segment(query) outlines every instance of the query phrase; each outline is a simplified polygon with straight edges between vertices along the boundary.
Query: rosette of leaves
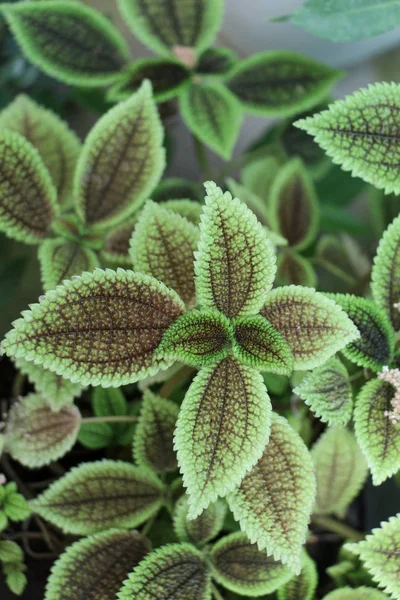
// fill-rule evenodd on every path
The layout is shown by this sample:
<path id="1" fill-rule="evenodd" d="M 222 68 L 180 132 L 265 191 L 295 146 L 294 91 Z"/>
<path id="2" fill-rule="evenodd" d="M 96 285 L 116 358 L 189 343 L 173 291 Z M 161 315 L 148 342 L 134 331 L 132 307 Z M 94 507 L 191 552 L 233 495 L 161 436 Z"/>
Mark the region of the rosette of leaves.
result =
<path id="1" fill-rule="evenodd" d="M 236 198 L 209 182 L 200 228 L 200 237 L 194 265 L 197 308 L 187 310 L 176 289 L 187 289 L 188 277 L 193 277 L 193 246 L 184 242 L 189 222 L 172 212 L 164 225 L 171 231 L 167 239 L 160 235 L 156 216 L 161 208 L 150 202 L 137 224 L 131 245 L 133 264 L 140 262 L 141 273 L 119 269 L 87 273 L 51 291 L 17 321 L 3 343 L 3 350 L 10 356 L 21 356 L 82 384 L 117 386 L 137 381 L 171 366 L 176 361 L 200 368 L 183 401 L 175 432 L 175 446 L 189 501 L 189 518 L 195 518 L 214 501 L 229 494 L 229 503 L 242 528 L 259 547 L 296 569 L 300 569 L 300 555 L 314 498 L 315 483 L 311 459 L 303 442 L 285 420 L 272 414 L 270 401 L 260 371 L 289 375 L 293 369 L 307 370 L 318 366 L 359 336 L 357 329 L 339 305 L 314 290 L 299 286 L 289 286 L 271 290 L 275 274 L 275 255 L 263 229 L 252 212 Z M 284 488 L 280 483 L 279 506 L 287 499 L 287 511 L 283 521 L 275 496 L 276 485 L 284 473 Z M 170 288 L 159 280 L 170 282 Z"/>
<path id="2" fill-rule="evenodd" d="M 240 61 L 230 49 L 212 46 L 221 25 L 223 13 L 223 0 L 206 0 L 200 3 L 196 0 L 177 0 L 172 10 L 167 0 L 153 0 L 150 4 L 132 0 L 119 0 L 118 5 L 122 16 L 135 36 L 160 57 L 141 59 L 130 63 L 126 44 L 120 34 L 102 14 L 80 3 L 64 0 L 46 0 L 39 3 L 28 1 L 19 6 L 7 5 L 2 11 L 27 58 L 47 73 L 67 83 L 83 86 L 112 85 L 107 95 L 112 102 L 125 99 L 138 89 L 145 78 L 152 81 L 156 99 L 161 102 L 178 96 L 181 113 L 188 127 L 197 138 L 225 158 L 230 157 L 241 123 L 243 110 L 267 116 L 289 116 L 310 108 L 322 100 L 341 73 L 300 55 L 289 52 L 264 52 Z"/>

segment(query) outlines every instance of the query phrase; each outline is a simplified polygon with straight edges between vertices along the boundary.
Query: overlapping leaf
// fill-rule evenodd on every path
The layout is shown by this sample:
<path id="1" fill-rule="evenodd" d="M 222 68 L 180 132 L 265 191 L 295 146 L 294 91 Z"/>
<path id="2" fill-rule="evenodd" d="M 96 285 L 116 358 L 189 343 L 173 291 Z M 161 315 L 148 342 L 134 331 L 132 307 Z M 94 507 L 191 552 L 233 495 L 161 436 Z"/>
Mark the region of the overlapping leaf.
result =
<path id="1" fill-rule="evenodd" d="M 268 203 L 271 186 L 280 168 L 280 157 L 269 155 L 264 157 L 254 159 L 243 167 L 241 173 L 243 185 L 251 191 L 261 199 L 266 206 Z"/>
<path id="2" fill-rule="evenodd" d="M 226 75 L 230 71 L 237 61 L 237 57 L 230 48 L 218 47 L 209 47 L 200 56 L 195 68 L 196 72 L 202 75 Z"/>
<path id="3" fill-rule="evenodd" d="M 131 443 L 135 426 L 135 422 L 117 422 L 113 423 L 97 422 L 82 424 L 79 435 L 79 441 L 83 442 L 83 437 L 85 441 L 84 445 L 92 447 L 95 441 L 98 437 L 97 447 L 104 447 L 113 444 L 127 445 Z M 96 417 L 119 417 L 132 416 L 135 404 L 129 405 L 121 389 L 97 387 L 93 389 L 92 398 L 92 404 L 93 412 Z M 103 437 L 105 443 L 100 446 L 101 437 Z"/>
<path id="4" fill-rule="evenodd" d="M 156 202 L 163 202 L 168 200 L 187 199 L 198 201 L 202 200 L 202 195 L 199 186 L 187 180 L 177 177 L 164 178 L 152 193 L 152 199 Z"/>
<path id="5" fill-rule="evenodd" d="M 323 600 L 387 600 L 387 596 L 381 592 L 376 589 L 362 586 L 364 587 L 353 588 L 347 587 L 336 590 L 332 592 L 325 596 Z"/>
<path id="6" fill-rule="evenodd" d="M 132 261 L 129 255 L 130 240 L 134 231 L 136 222 L 137 221 L 134 216 L 133 218 L 128 220 L 128 222 L 114 228 L 112 230 L 105 238 L 102 254 L 103 260 L 110 265 L 119 266 L 132 267 Z"/>
<path id="7" fill-rule="evenodd" d="M 41 267 L 41 277 L 44 290 L 52 289 L 66 280 L 85 271 L 91 271 L 95 268 L 101 266 L 95 252 L 89 248 L 87 248 L 77 242 L 71 242 L 63 238 L 47 239 L 40 245 L 38 256 Z"/>
<path id="8" fill-rule="evenodd" d="M 278 258 L 277 265 L 278 269 L 277 274 L 277 281 L 280 286 L 293 285 L 298 285 L 308 287 L 316 287 L 316 275 L 310 262 L 310 261 L 295 252 L 286 249 Z"/>
<path id="9" fill-rule="evenodd" d="M 163 207 L 180 215 L 195 225 L 197 225 L 200 223 L 200 219 L 203 209 L 202 205 L 198 202 L 191 200 L 181 198 L 183 199 L 173 199 L 167 200 L 162 203 Z"/>
<path id="10" fill-rule="evenodd" d="M 234 197 L 238 197 L 243 203 L 247 205 L 256 216 L 258 221 L 266 227 L 269 223 L 269 217 L 266 205 L 262 199 L 250 189 L 247 188 L 243 185 L 231 178 L 227 178 L 226 181 L 228 188 Z M 285 245 L 286 243 L 281 236 L 269 230 L 268 232 L 283 240 L 282 244 Z"/>
<path id="11" fill-rule="evenodd" d="M 277 595 L 277 600 L 313 600 L 318 581 L 318 575 L 315 563 L 309 556 L 306 551 L 303 551 L 302 556 L 302 565 L 300 575 L 293 577 L 278 590 Z"/>
<path id="12" fill-rule="evenodd" d="M 83 423 L 79 431 L 78 440 L 84 447 L 91 449 L 96 449 L 107 448 L 113 444 L 115 438 L 113 429 L 110 423 L 102 422 L 94 422 L 92 423 Z"/>
<path id="13" fill-rule="evenodd" d="M 189 542 L 197 546 L 201 546 L 216 537 L 223 527 L 224 520 L 226 513 L 226 503 L 220 500 L 210 505 L 196 519 L 188 520 L 188 516 L 189 506 L 186 498 L 182 497 L 175 507 L 174 524 L 174 529 L 177 536 L 180 541 Z"/>

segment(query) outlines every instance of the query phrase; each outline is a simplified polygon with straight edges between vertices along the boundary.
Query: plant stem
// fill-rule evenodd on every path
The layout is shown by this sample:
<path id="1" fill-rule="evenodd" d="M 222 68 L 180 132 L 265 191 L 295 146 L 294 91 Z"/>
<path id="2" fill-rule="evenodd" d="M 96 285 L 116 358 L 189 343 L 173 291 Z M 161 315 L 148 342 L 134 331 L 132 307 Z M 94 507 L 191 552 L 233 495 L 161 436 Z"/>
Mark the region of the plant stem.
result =
<path id="1" fill-rule="evenodd" d="M 212 171 L 208 161 L 205 147 L 199 139 L 192 133 L 192 137 L 195 150 L 196 157 L 202 170 L 203 177 L 208 180 L 213 179 Z"/>
<path id="2" fill-rule="evenodd" d="M 159 391 L 159 394 L 161 397 L 168 398 L 175 388 L 179 386 L 179 384 L 185 381 L 190 375 L 196 371 L 196 369 L 192 367 L 187 366 L 183 366 L 180 370 L 175 373 L 168 381 L 166 381 Z"/>
<path id="3" fill-rule="evenodd" d="M 363 540 L 366 536 L 364 534 L 345 524 L 330 517 L 322 516 L 316 516 L 312 518 L 312 522 L 322 528 L 332 532 L 336 533 L 342 537 L 350 540 L 356 542 Z"/>
<path id="4" fill-rule="evenodd" d="M 145 536 L 148 534 L 152 527 L 158 515 L 158 510 L 146 523 L 142 529 L 140 533 L 141 533 L 141 535 Z"/>
<path id="5" fill-rule="evenodd" d="M 130 422 L 137 422 L 139 417 L 133 416 L 101 416 L 99 417 L 86 417 L 81 419 L 81 424 L 92 423 L 101 423 L 99 422 L 107 423 Z"/>
<path id="6" fill-rule="evenodd" d="M 212 593 L 215 599 L 216 600 L 224 600 L 223 596 L 221 594 L 217 588 L 213 585 L 212 588 Z"/>

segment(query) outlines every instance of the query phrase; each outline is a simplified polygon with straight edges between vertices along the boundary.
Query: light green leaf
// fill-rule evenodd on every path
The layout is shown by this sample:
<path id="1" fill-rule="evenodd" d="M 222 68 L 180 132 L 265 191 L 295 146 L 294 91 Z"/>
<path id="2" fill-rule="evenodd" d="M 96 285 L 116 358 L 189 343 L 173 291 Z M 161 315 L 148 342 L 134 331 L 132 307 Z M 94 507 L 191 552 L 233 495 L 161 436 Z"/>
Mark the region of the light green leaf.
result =
<path id="1" fill-rule="evenodd" d="M 343 349 L 346 345 L 359 337 L 359 332 L 340 306 L 313 289 L 293 285 L 275 289 L 269 293 L 261 313 L 285 338 L 292 350 L 294 358 L 294 368 L 299 370 L 310 369 L 320 366 L 338 351 Z"/>
<path id="2" fill-rule="evenodd" d="M 94 415 L 98 417 L 119 416 L 129 416 L 129 407 L 125 397 L 121 390 L 122 389 L 97 387 L 93 389 L 92 398 L 92 404 Z M 109 424 L 112 432 L 112 443 L 116 444 L 125 445 L 132 443 L 133 434 L 136 423 L 121 422 L 119 423 L 113 423 Z M 88 428 L 93 427 L 95 432 L 97 427 L 100 423 L 90 423 L 84 426 Z M 106 422 L 100 425 L 108 425 Z"/>
<path id="3" fill-rule="evenodd" d="M 115 527 L 122 529 L 132 529 L 147 520 L 159 510 L 162 504 L 164 487 L 156 475 L 149 470 L 120 461 L 103 460 L 85 463 L 73 468 L 65 475 L 54 483 L 31 503 L 32 510 L 67 533 L 86 535 Z"/>
<path id="4" fill-rule="evenodd" d="M 71 85 L 92 86 L 105 85 L 111 83 L 122 68 L 129 56 L 128 47 L 118 31 L 107 18 L 97 11 L 81 3 L 65 0 L 43 0 L 39 3 L 26 1 L 22 4 L 14 5 L 7 4 L 2 11 L 24 53 L 28 59 L 49 75 Z"/>
<path id="5" fill-rule="evenodd" d="M 5 562 L 23 562 L 24 554 L 20 546 L 15 542 L 9 540 L 5 540 L 1 539 L 0 542 L 0 561 Z"/>
<path id="6" fill-rule="evenodd" d="M 219 497 L 224 496 L 240 483 L 247 471 L 252 468 L 263 452 L 269 436 L 271 413 L 271 405 L 261 375 L 253 369 L 241 365 L 232 358 L 228 357 L 213 367 L 203 368 L 193 381 L 186 395 L 182 405 L 175 434 L 175 444 L 184 485 L 187 489 L 189 506 L 189 518 L 193 519 Z"/>
<path id="7" fill-rule="evenodd" d="M 302 565 L 300 574 L 292 578 L 280 588 L 277 593 L 277 600 L 313 600 L 316 591 L 318 580 L 318 575 L 316 566 L 314 562 L 304 550 L 302 556 Z"/>
<path id="8" fill-rule="evenodd" d="M 124 584 L 118 596 L 118 600 L 165 600 L 169 598 L 176 600 L 211 600 L 211 580 L 206 561 L 202 553 L 190 544 L 179 543 L 181 544 L 168 544 L 150 553 L 130 575 L 128 580 Z"/>
<path id="9" fill-rule="evenodd" d="M 109 423 L 101 422 L 95 422 L 91 423 L 83 423 L 79 431 L 78 440 L 84 447 L 91 449 L 97 449 L 106 448 L 112 445 L 114 440 L 114 432 L 112 427 Z"/>
<path id="10" fill-rule="evenodd" d="M 128 575 L 139 563 L 150 550 L 150 544 L 148 540 L 135 531 L 125 531 L 112 529 L 105 532 L 96 534 L 73 543 L 67 549 L 54 564 L 47 583 L 45 600 L 79 600 L 84 589 L 85 600 L 113 600 Z"/>
<path id="11" fill-rule="evenodd" d="M 17 487 L 14 481 L 4 485 L 4 488 L 0 488 L 3 492 L 0 498 L 0 502 L 3 514 L 11 520 L 17 522 L 25 520 L 31 513 L 29 505 L 24 496 L 17 492 Z"/>
<path id="12" fill-rule="evenodd" d="M 148 201 L 136 225 L 130 244 L 130 255 L 135 270 L 151 275 L 176 291 L 186 304 L 193 304 L 195 299 L 194 268 L 194 253 L 198 245 L 199 233 L 198 228 L 183 217 L 159 204 Z"/>
<path id="13" fill-rule="evenodd" d="M 256 545 L 250 543 L 245 534 L 241 532 L 236 532 L 222 538 L 213 547 L 211 553 L 211 560 L 213 568 L 212 575 L 222 586 L 240 595 L 247 597 L 259 596 L 272 593 L 288 581 L 293 574 L 286 566 L 267 555 L 266 551 L 260 551 Z"/>
<path id="14" fill-rule="evenodd" d="M 368 473 L 367 465 L 354 435 L 343 427 L 330 427 L 322 435 L 312 449 L 311 454 L 314 462 L 317 484 L 317 494 L 314 509 L 315 514 L 336 514 L 340 516 L 344 515 L 349 505 L 359 493 L 366 480 Z"/>
<path id="15" fill-rule="evenodd" d="M 215 75 L 219 76 L 227 74 L 237 62 L 237 57 L 230 48 L 218 47 L 209 47 L 201 54 L 195 67 L 196 73 L 209 76 Z"/>
<path id="16" fill-rule="evenodd" d="M 190 542 L 199 547 L 205 544 L 217 536 L 220 532 L 223 526 L 227 510 L 226 502 L 220 500 L 209 505 L 196 519 L 188 520 L 188 516 L 189 506 L 186 497 L 182 497 L 176 505 L 173 524 L 176 535 L 179 540 L 183 542 Z"/>
<path id="17" fill-rule="evenodd" d="M 363 587 L 353 588 L 347 587 L 340 589 L 334 591 L 325 596 L 324 596 L 323 600 L 387 600 L 387 596 L 381 592 L 373 588 L 366 587 L 362 586 Z"/>
<path id="18" fill-rule="evenodd" d="M 47 293 L 38 304 L 32 305 L 30 311 L 23 312 L 23 317 L 14 322 L 14 329 L 7 334 L 2 347 L 9 356 L 25 358 L 83 385 L 119 386 L 140 380 L 173 363 L 162 358 L 155 358 L 155 354 L 165 331 L 184 311 L 184 305 L 177 295 L 152 277 L 120 269 L 116 271 L 96 269 L 92 274 L 86 273 Z"/>
<path id="19" fill-rule="evenodd" d="M 239 99 L 247 111 L 252 114 L 276 117 L 287 117 L 311 108 L 320 102 L 325 98 L 333 84 L 342 76 L 341 72 L 314 61 L 302 55 L 287 51 L 269 51 L 255 54 L 239 62 L 231 72 L 227 84 L 229 88 Z"/>
<path id="20" fill-rule="evenodd" d="M 315 287 L 317 282 L 317 278 L 314 270 L 309 260 L 301 256 L 296 252 L 287 249 L 279 255 L 277 263 L 277 274 L 276 281 L 280 286 L 295 285 L 299 285 L 307 287 Z"/>
<path id="21" fill-rule="evenodd" d="M 269 223 L 269 218 L 266 203 L 252 191 L 228 176 L 226 183 L 233 196 L 240 198 L 243 203 L 247 205 L 250 210 L 254 213 L 258 221 L 266 227 Z M 275 232 L 270 231 L 268 232 L 274 234 L 279 238 Z M 282 237 L 283 245 L 287 243 Z"/>
<path id="22" fill-rule="evenodd" d="M 9 131 L 2 131 L 0 138 L 0 230 L 6 233 L 10 237 L 26 243 L 37 244 L 47 237 L 52 223 L 58 211 L 56 200 L 56 191 L 53 185 L 49 174 L 37 150 L 18 133 Z"/>
<path id="23" fill-rule="evenodd" d="M 241 179 L 244 186 L 249 190 L 259 197 L 267 207 L 270 195 L 270 188 L 279 170 L 280 170 L 281 162 L 277 156 L 271 155 L 255 159 L 243 166 L 241 173 Z"/>
<path id="24" fill-rule="evenodd" d="M 253 469 L 246 475 L 238 488 L 228 496 L 228 503 L 243 532 L 247 535 L 252 543 L 256 542 L 260 550 L 266 549 L 268 554 L 285 564 L 299 575 L 301 568 L 301 549 L 305 541 L 310 517 L 315 498 L 315 477 L 311 456 L 300 437 L 284 418 L 273 413 L 270 438 L 262 456 Z"/>
<path id="25" fill-rule="evenodd" d="M 206 187 L 206 203 L 200 227 L 200 242 L 195 264 L 197 301 L 202 307 L 217 308 L 229 318 L 249 315 L 257 313 L 263 305 L 266 295 L 272 286 L 276 270 L 274 251 L 261 224 L 257 222 L 255 215 L 242 203 L 228 192 L 224 193 L 212 182 L 207 182 Z"/>
<path id="26" fill-rule="evenodd" d="M 92 250 L 78 243 L 70 242 L 64 238 L 46 239 L 41 245 L 39 249 L 38 256 L 41 268 L 41 277 L 44 290 L 46 291 L 53 288 L 74 276 L 79 275 L 85 271 L 91 271 L 100 266 L 96 253 Z"/>
<path id="27" fill-rule="evenodd" d="M 90 226 L 110 226 L 120 222 L 140 207 L 158 182 L 165 165 L 165 152 L 162 146 L 163 138 L 163 131 L 157 109 L 153 99 L 150 82 L 145 81 L 137 92 L 128 99 L 111 109 L 97 122 L 88 135 L 78 162 L 75 181 L 75 196 L 76 208 L 81 218 Z"/>
<path id="28" fill-rule="evenodd" d="M 317 417 L 331 425 L 346 425 L 352 416 L 353 408 L 353 398 L 352 389 L 347 370 L 338 358 L 333 357 L 323 365 L 315 369 L 304 378 L 300 385 L 293 389 L 293 392 L 305 401 L 310 407 Z"/>
<path id="29" fill-rule="evenodd" d="M 15 571 L 10 573 L 6 575 L 6 581 L 7 585 L 12 592 L 12 593 L 20 596 L 24 591 L 27 584 L 27 578 L 23 572 L 19 571 Z"/>
<path id="30" fill-rule="evenodd" d="M 185 88 L 180 96 L 179 103 L 181 114 L 189 130 L 201 141 L 226 160 L 230 158 L 239 133 L 243 114 L 242 107 L 233 94 L 222 85 L 208 81 L 201 81 Z"/>
<path id="31" fill-rule="evenodd" d="M 130 240 L 134 231 L 137 220 L 135 216 L 118 226 L 114 227 L 106 237 L 104 241 L 103 249 L 101 255 L 107 266 L 122 267 L 132 267 L 132 261 L 129 254 Z"/>
<path id="32" fill-rule="evenodd" d="M 163 207 L 180 215 L 184 217 L 194 225 L 199 225 L 201 215 L 203 211 L 203 206 L 198 202 L 188 199 L 171 199 L 161 203 Z"/>

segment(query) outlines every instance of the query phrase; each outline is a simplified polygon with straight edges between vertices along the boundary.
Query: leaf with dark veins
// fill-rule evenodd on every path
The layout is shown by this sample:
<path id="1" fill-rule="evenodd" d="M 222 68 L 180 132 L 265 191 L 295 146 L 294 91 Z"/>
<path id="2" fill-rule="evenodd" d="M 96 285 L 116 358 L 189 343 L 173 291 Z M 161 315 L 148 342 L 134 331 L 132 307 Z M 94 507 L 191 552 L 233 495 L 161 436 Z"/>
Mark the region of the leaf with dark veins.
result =
<path id="1" fill-rule="evenodd" d="M 85 271 L 92 271 L 100 265 L 97 255 L 93 250 L 80 244 L 69 241 L 64 238 L 46 239 L 41 245 L 39 249 L 38 256 L 41 268 L 41 277 L 44 291 L 46 291 L 53 288 L 74 276 L 79 275 Z"/>

